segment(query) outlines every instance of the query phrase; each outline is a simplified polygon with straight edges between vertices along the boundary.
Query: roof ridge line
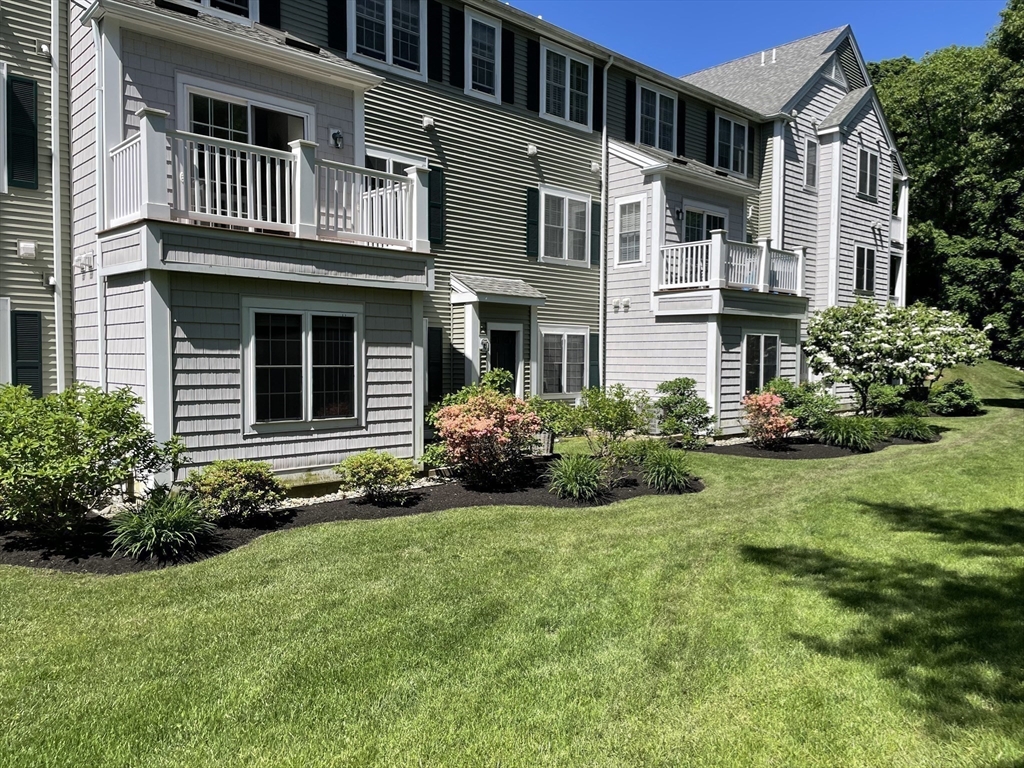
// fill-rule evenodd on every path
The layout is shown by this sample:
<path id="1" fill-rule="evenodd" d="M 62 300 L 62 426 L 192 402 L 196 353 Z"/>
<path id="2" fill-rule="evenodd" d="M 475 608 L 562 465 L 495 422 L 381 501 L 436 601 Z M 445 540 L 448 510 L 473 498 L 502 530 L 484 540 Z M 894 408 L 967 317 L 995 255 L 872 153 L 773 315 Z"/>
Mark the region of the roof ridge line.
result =
<path id="1" fill-rule="evenodd" d="M 839 27 L 811 34 L 777 45 L 771 46 L 713 65 L 680 76 L 677 78 L 683 80 L 706 71 L 713 70 L 742 60 L 751 57 L 757 56 L 757 54 L 768 50 L 784 48 L 810 39 L 816 37 L 823 36 L 834 32 L 838 38 L 838 33 L 849 28 L 850 24 L 846 24 Z"/>

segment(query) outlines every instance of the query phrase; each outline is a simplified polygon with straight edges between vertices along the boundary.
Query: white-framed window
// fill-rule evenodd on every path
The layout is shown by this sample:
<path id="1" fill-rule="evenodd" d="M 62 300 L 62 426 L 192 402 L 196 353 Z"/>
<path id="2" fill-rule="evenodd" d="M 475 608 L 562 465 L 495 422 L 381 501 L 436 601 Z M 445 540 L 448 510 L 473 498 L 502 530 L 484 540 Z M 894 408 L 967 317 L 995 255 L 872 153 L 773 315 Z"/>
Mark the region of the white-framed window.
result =
<path id="1" fill-rule="evenodd" d="M 636 134 L 639 144 L 654 147 L 675 154 L 676 138 L 676 99 L 674 95 L 641 81 L 638 82 L 636 111 L 637 117 L 637 127 Z"/>
<path id="2" fill-rule="evenodd" d="M 372 170 L 395 175 L 406 175 L 408 167 L 428 167 L 428 161 L 427 157 L 409 155 L 380 147 L 366 145 L 365 150 L 364 167 Z"/>
<path id="3" fill-rule="evenodd" d="M 471 10 L 467 7 L 465 13 L 465 93 L 476 96 L 495 103 L 500 103 L 501 67 L 501 22 Z"/>
<path id="4" fill-rule="evenodd" d="M 875 270 L 876 252 L 874 248 L 858 245 L 855 249 L 855 291 L 873 293 L 875 284 Z"/>
<path id="5" fill-rule="evenodd" d="M 816 189 L 818 184 L 819 148 L 818 142 L 812 139 L 807 139 L 805 147 L 804 178 L 805 186 L 812 189 Z"/>
<path id="6" fill-rule="evenodd" d="M 645 260 L 646 235 L 646 194 L 617 198 L 615 206 L 615 243 L 616 265 L 642 264 Z"/>
<path id="7" fill-rule="evenodd" d="M 570 264 L 590 267 L 590 228 L 591 200 L 590 196 L 553 188 L 541 187 L 540 261 Z"/>
<path id="8" fill-rule="evenodd" d="M 361 305 L 245 297 L 243 301 L 243 346 L 245 354 L 245 423 L 248 431 L 316 428 L 357 422 L 361 414 L 363 309 Z"/>
<path id="9" fill-rule="evenodd" d="M 711 231 L 720 230 L 728 230 L 728 212 L 724 210 L 708 210 L 691 207 L 685 207 L 684 214 L 683 228 L 684 242 L 697 242 L 711 240 Z"/>
<path id="10" fill-rule="evenodd" d="M 349 56 L 360 62 L 420 80 L 426 80 L 426 0 L 355 0 L 348 3 L 348 14 Z"/>
<path id="11" fill-rule="evenodd" d="M 780 347 L 780 340 L 778 334 L 762 334 L 748 333 L 744 335 L 743 351 L 744 393 L 749 394 L 760 389 L 767 383 L 779 375 Z"/>
<path id="12" fill-rule="evenodd" d="M 6 194 L 8 190 L 7 145 L 8 141 L 7 130 L 7 62 L 0 62 L 0 127 L 2 127 L 3 135 L 0 139 L 0 194 Z"/>
<path id="13" fill-rule="evenodd" d="M 747 175 L 747 147 L 748 135 L 750 128 L 747 122 L 718 113 L 716 123 L 716 167 L 737 175 L 743 176 Z"/>
<path id="14" fill-rule="evenodd" d="M 546 41 L 541 42 L 541 59 L 543 70 L 541 113 L 544 117 L 571 125 L 587 131 L 591 130 L 593 63 L 591 59 Z"/>
<path id="15" fill-rule="evenodd" d="M 204 135 L 289 151 L 288 142 L 296 139 L 315 140 L 316 115 L 314 106 L 187 74 L 178 74 L 176 87 L 179 105 L 186 106 L 177 110 L 178 129 Z"/>
<path id="16" fill-rule="evenodd" d="M 858 191 L 860 195 L 872 198 L 877 198 L 878 186 L 878 169 L 879 157 L 878 153 L 862 147 L 859 151 L 858 174 Z"/>
<path id="17" fill-rule="evenodd" d="M 589 326 L 566 326 L 562 327 L 540 326 L 542 354 L 542 371 L 541 394 L 547 396 L 572 396 L 580 394 L 588 385 L 589 335 Z"/>
<path id="18" fill-rule="evenodd" d="M 259 19 L 259 0 L 190 0 L 203 8 L 203 12 L 210 15 L 237 21 L 240 17 L 250 22 Z"/>

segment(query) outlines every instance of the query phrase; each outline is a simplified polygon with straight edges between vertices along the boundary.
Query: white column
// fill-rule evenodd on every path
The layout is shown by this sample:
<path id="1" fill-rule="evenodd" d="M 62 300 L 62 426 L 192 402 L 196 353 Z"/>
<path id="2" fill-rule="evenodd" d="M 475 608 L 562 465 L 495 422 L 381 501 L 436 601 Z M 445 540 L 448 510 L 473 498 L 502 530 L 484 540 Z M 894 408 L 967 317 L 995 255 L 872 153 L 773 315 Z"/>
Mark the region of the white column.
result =
<path id="1" fill-rule="evenodd" d="M 480 334 L 479 305 L 477 301 L 464 304 L 464 320 L 465 326 L 464 330 L 465 348 L 465 382 L 467 385 L 479 382 L 480 368 Z"/>
<path id="2" fill-rule="evenodd" d="M 429 233 L 429 169 L 418 166 L 407 167 L 406 173 L 412 180 L 412 193 L 409 197 L 409 238 L 413 243 L 414 251 L 426 253 L 430 252 Z"/>
<path id="3" fill-rule="evenodd" d="M 167 111 L 142 107 L 134 113 L 140 118 L 140 147 L 141 217 L 147 219 L 170 220 L 170 206 L 168 200 L 167 182 L 168 174 L 166 134 L 166 120 L 169 115 Z M 123 180 L 113 179 L 113 183 L 123 183 Z"/>
<path id="4" fill-rule="evenodd" d="M 538 306 L 530 306 L 530 313 L 530 396 L 541 394 L 540 380 L 541 376 L 540 362 L 541 351 L 541 339 L 538 320 Z M 601 376 L 604 383 L 604 373 L 602 369 Z"/>
<path id="5" fill-rule="evenodd" d="M 721 289 L 728 286 L 728 270 L 726 246 L 726 230 L 714 230 L 710 232 L 711 238 L 710 267 L 710 288 L 715 289 Z"/>
<path id="6" fill-rule="evenodd" d="M 301 238 L 314 240 L 317 236 L 317 209 L 316 194 L 317 186 L 316 177 L 315 154 L 317 146 L 315 142 L 300 139 L 289 142 L 294 158 L 294 187 L 293 202 L 294 208 L 293 219 L 295 236 Z"/>
<path id="7" fill-rule="evenodd" d="M 785 158 L 785 136 L 786 124 L 783 119 L 777 119 L 774 124 L 774 129 L 772 139 L 772 194 L 770 218 L 771 230 L 771 239 L 779 248 L 783 248 L 784 204 L 785 185 L 784 180 Z"/>
<path id="8" fill-rule="evenodd" d="M 169 272 L 147 270 L 145 274 L 146 350 L 146 389 L 145 414 L 158 441 L 164 442 L 172 438 L 173 432 L 172 334 L 170 303 Z M 157 484 L 165 484 L 174 480 L 168 471 L 153 478 Z"/>
<path id="9" fill-rule="evenodd" d="M 803 296 L 804 292 L 805 269 L 806 259 L 806 246 L 801 246 L 794 249 L 798 257 L 797 272 L 797 296 Z"/>
<path id="10" fill-rule="evenodd" d="M 650 307 L 655 308 L 654 292 L 660 288 L 661 272 L 662 248 L 664 241 L 664 236 L 666 212 L 666 202 L 663 177 L 659 175 L 654 175 L 651 182 L 652 200 L 650 215 L 651 237 L 650 272 Z"/>
<path id="11" fill-rule="evenodd" d="M 757 242 L 759 250 L 759 259 L 758 286 L 757 290 L 760 292 L 769 292 L 770 288 L 770 254 L 771 238 L 759 238 Z"/>
<path id="12" fill-rule="evenodd" d="M 412 298 L 412 330 L 413 334 L 412 349 L 413 383 L 413 449 L 414 457 L 418 459 L 422 455 L 424 448 L 425 384 L 425 373 L 424 368 L 425 356 L 424 351 L 425 335 L 423 313 L 423 293 L 414 291 Z"/>
<path id="13" fill-rule="evenodd" d="M 711 414 L 715 416 L 717 426 L 719 419 L 719 398 L 720 382 L 719 365 L 721 345 L 721 338 L 720 315 L 709 315 L 706 330 L 707 337 L 706 342 L 706 371 L 705 398 L 710 408 Z"/>

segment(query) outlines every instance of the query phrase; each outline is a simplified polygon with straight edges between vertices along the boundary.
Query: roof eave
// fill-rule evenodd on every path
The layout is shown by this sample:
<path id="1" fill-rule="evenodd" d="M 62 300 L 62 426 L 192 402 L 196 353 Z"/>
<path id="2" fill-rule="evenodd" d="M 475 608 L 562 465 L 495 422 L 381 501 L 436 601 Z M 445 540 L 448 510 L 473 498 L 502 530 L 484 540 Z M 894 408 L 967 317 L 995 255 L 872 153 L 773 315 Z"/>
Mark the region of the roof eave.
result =
<path id="1" fill-rule="evenodd" d="M 686 167 L 669 163 L 659 163 L 642 169 L 643 175 L 650 175 L 661 174 L 671 178 L 712 189 L 749 197 L 758 193 L 758 187 L 751 182 L 744 181 L 731 176 L 720 176 L 716 174 L 713 176 L 695 171 Z"/>

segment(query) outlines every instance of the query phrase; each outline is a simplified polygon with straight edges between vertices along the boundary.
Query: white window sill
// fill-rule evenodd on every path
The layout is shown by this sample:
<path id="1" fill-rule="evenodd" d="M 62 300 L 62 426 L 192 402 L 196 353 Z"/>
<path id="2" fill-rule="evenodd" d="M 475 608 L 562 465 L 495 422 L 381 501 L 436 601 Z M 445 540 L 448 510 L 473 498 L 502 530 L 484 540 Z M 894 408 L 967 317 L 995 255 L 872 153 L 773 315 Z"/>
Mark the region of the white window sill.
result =
<path id="1" fill-rule="evenodd" d="M 556 265 L 566 266 L 590 269 L 590 263 L 589 259 L 581 261 L 562 259 L 558 259 L 550 257 L 540 256 L 537 260 L 541 263 Z"/>
<path id="2" fill-rule="evenodd" d="M 490 94 L 474 89 L 468 83 L 464 90 L 465 95 L 493 104 L 498 105 L 502 104 L 500 94 L 496 88 L 496 93 Z"/>
<path id="3" fill-rule="evenodd" d="M 589 121 L 585 124 L 579 123 L 542 111 L 539 117 L 561 125 L 575 129 L 583 133 L 592 133 L 592 125 Z"/>
<path id="4" fill-rule="evenodd" d="M 618 261 L 613 265 L 615 269 L 623 268 L 625 269 L 645 266 L 645 262 L 644 258 L 639 260 L 622 262 Z"/>
<path id="5" fill-rule="evenodd" d="M 424 64 L 421 62 L 420 71 L 413 70 L 353 51 L 347 54 L 348 59 L 352 61 L 366 66 L 370 68 L 380 70 L 411 79 L 423 82 L 427 82 L 427 77 Z"/>
<path id="6" fill-rule="evenodd" d="M 358 416 L 333 419 L 261 422 L 248 425 L 245 431 L 245 436 L 255 436 L 265 434 L 279 434 L 283 433 L 300 434 L 315 432 L 326 430 L 358 428 L 361 424 Z"/>
<path id="7" fill-rule="evenodd" d="M 575 393 L 542 393 L 538 396 L 545 400 L 576 401 L 581 397 L 582 392 L 577 392 Z"/>

